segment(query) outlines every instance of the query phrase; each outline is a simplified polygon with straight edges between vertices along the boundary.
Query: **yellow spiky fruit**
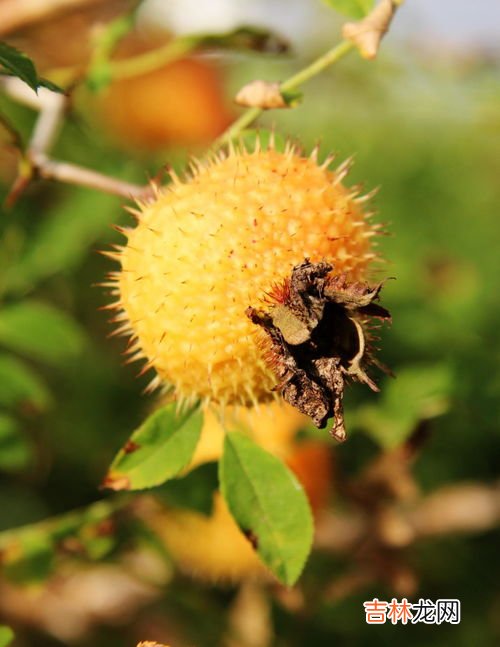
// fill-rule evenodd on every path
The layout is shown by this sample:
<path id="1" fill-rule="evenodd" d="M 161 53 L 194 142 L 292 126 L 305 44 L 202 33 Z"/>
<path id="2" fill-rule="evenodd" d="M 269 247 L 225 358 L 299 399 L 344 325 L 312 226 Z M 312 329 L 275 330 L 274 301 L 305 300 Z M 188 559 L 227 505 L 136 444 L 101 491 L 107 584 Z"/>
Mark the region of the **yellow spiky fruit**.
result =
<path id="1" fill-rule="evenodd" d="M 172 385 L 179 401 L 199 399 L 223 404 L 234 403 L 249 404 L 268 399 L 275 380 L 261 355 L 255 327 L 245 314 L 247 306 L 260 303 L 272 286 L 289 275 L 293 267 L 308 258 L 313 262 L 325 260 L 334 264 L 336 273 L 347 273 L 351 279 L 362 279 L 374 255 L 370 238 L 376 231 L 362 207 L 367 196 L 359 196 L 357 188 L 348 188 L 341 182 L 349 169 L 349 162 L 329 171 L 332 158 L 318 165 L 316 149 L 308 158 L 290 145 L 281 153 L 271 145 L 263 151 L 258 144 L 252 153 L 240 147 L 218 155 L 210 161 L 193 163 L 190 177 L 181 181 L 173 173 L 171 184 L 159 190 L 154 200 L 139 206 L 137 227 L 124 232 L 129 241 L 116 255 L 122 270 L 114 274 L 119 299 L 112 306 L 122 311 L 115 319 L 122 323 L 119 332 L 131 335 L 130 359 L 146 358 L 146 366 L 157 371 L 152 385 Z"/>

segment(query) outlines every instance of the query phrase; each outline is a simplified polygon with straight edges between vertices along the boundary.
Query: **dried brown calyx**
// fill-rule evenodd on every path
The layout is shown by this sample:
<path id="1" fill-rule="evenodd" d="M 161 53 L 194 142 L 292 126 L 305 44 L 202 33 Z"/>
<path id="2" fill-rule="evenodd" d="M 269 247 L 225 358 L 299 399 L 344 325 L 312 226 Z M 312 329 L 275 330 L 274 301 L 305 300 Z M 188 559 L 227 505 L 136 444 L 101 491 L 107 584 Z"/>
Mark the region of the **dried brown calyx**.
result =
<path id="1" fill-rule="evenodd" d="M 280 381 L 276 388 L 286 401 L 310 417 L 318 428 L 325 427 L 329 418 L 334 418 L 331 434 L 341 442 L 346 438 L 342 402 L 346 379 L 350 377 L 366 384 L 375 392 L 379 389 L 364 370 L 369 363 L 379 364 L 372 357 L 368 326 L 372 318 L 390 321 L 390 312 L 376 303 L 382 284 L 373 287 L 359 282 L 349 283 L 343 275 L 332 275 L 333 266 L 327 262 L 311 263 L 307 258 L 303 263 L 294 267 L 290 277 L 282 286 L 275 287 L 270 295 L 272 302 L 267 311 L 249 307 L 246 312 L 247 316 L 267 333 L 271 344 L 265 356 Z"/>

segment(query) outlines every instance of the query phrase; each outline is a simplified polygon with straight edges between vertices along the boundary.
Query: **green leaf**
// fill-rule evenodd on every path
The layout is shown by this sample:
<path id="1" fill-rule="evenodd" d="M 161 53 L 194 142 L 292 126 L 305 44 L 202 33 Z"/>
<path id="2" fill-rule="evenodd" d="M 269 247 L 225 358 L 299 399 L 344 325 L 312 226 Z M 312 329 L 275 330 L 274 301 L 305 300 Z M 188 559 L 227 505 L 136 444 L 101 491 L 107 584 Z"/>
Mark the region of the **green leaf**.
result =
<path id="1" fill-rule="evenodd" d="M 303 92 L 294 90 L 295 91 L 282 91 L 281 94 L 283 98 L 289 107 L 293 108 L 299 106 L 303 99 Z"/>
<path id="2" fill-rule="evenodd" d="M 394 380 L 386 380 L 381 390 L 381 396 L 377 405 L 364 405 L 352 415 L 352 423 L 363 429 L 385 449 L 391 449 L 400 445 L 410 436 L 420 421 L 432 418 L 443 414 L 449 409 L 452 386 L 452 375 L 447 365 L 415 365 L 398 370 Z"/>
<path id="3" fill-rule="evenodd" d="M 21 433 L 18 423 L 12 418 L 6 415 L 0 414 L 0 469 L 9 471 L 21 469 L 26 466 L 30 458 L 30 450 L 29 445 L 26 439 Z"/>
<path id="4" fill-rule="evenodd" d="M 85 338 L 83 331 L 69 315 L 46 304 L 40 302 L 27 300 L 21 303 L 5 307 L 0 312 L 0 344 L 34 358 L 54 364 L 59 364 L 76 357 L 84 350 Z"/>
<path id="5" fill-rule="evenodd" d="M 63 92 L 58 86 L 44 79 L 39 79 L 35 66 L 29 57 L 15 48 L 9 45 L 4 42 L 0 42 L 0 66 L 4 69 L 0 69 L 0 72 L 8 74 L 19 78 L 23 81 L 36 92 L 39 86 L 43 86 L 53 91 Z"/>
<path id="6" fill-rule="evenodd" d="M 211 462 L 202 465 L 190 472 L 185 477 L 173 479 L 164 485 L 155 490 L 154 494 L 162 501 L 173 507 L 187 508 L 198 512 L 208 517 L 212 513 L 213 507 L 213 497 L 214 493 L 218 488 L 218 467 L 216 462 Z"/>
<path id="7" fill-rule="evenodd" d="M 364 17 L 370 12 L 374 5 L 374 0 L 324 0 L 325 3 L 343 15 L 357 19 L 361 19 Z"/>
<path id="8" fill-rule="evenodd" d="M 4 42 L 0 42 L 0 64 L 4 69 L 8 73 L 19 78 L 36 91 L 38 87 L 38 76 L 34 64 L 26 55 L 15 48 L 9 45 Z"/>
<path id="9" fill-rule="evenodd" d="M 217 34 L 205 34 L 193 35 L 192 37 L 200 48 L 208 48 L 212 47 L 228 49 L 243 50 L 250 50 L 268 53 L 279 53 L 286 52 L 289 48 L 289 43 L 279 35 L 264 28 L 256 27 L 241 27 L 229 32 Z"/>
<path id="10" fill-rule="evenodd" d="M 11 643 L 14 638 L 14 632 L 9 627 L 5 626 L 0 626 L 0 647 L 8 647 Z"/>
<path id="11" fill-rule="evenodd" d="M 51 397 L 45 385 L 32 369 L 23 362 L 15 357 L 8 355 L 0 355 L 0 405 L 7 407 L 18 407 L 28 404 L 41 411 L 47 409 L 51 402 Z"/>
<path id="12" fill-rule="evenodd" d="M 313 536 L 313 521 L 307 498 L 301 485 L 291 471 L 278 459 L 261 448 L 241 432 L 231 432 L 226 435 L 223 454 L 220 464 L 219 472 L 221 491 L 236 522 L 249 539 L 262 560 L 283 584 L 290 586 L 294 584 L 302 571 L 311 548 Z"/>
<path id="13" fill-rule="evenodd" d="M 177 412 L 177 404 L 173 402 L 155 412 L 135 431 L 114 460 L 104 481 L 104 486 L 116 490 L 129 489 L 133 490 L 155 487 L 178 475 L 190 463 L 201 433 L 203 418 L 197 404 L 181 414 Z"/>
<path id="14" fill-rule="evenodd" d="M 57 92 L 63 94 L 64 94 L 65 91 L 59 86 L 53 82 L 47 79 L 38 77 L 38 85 L 39 87 L 43 87 L 53 92 Z"/>

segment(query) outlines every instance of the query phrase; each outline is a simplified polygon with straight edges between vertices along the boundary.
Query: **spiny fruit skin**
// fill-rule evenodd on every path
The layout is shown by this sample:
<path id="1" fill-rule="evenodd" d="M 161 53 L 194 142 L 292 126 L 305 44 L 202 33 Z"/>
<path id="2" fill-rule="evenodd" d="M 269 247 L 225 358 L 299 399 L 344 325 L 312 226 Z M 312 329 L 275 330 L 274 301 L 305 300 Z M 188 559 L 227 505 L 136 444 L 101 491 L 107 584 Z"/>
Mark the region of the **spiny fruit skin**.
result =
<path id="1" fill-rule="evenodd" d="M 262 301 L 275 284 L 283 282 L 293 267 L 308 257 L 313 262 L 325 260 L 334 264 L 336 273 L 345 273 L 354 280 L 362 278 L 375 255 L 370 238 L 378 231 L 362 208 L 367 196 L 358 196 L 358 188 L 347 188 L 341 183 L 350 166 L 346 162 L 334 171 L 328 169 L 331 158 L 319 165 L 316 149 L 310 157 L 302 156 L 291 144 L 281 153 L 270 146 L 263 151 L 258 144 L 253 152 L 233 148 L 207 162 L 192 163 L 192 176 L 181 182 L 173 173 L 171 184 L 159 190 L 154 201 L 141 205 L 136 214 L 139 224 L 133 229 L 124 231 L 129 241 L 114 257 L 121 262 L 121 270 L 111 276 L 119 300 L 109 306 L 122 310 L 114 320 L 122 323 L 117 332 L 132 335 L 129 351 L 132 360 L 146 358 L 146 367 L 154 367 L 157 374 L 152 385 L 167 384 L 172 385 L 179 400 L 199 399 L 225 404 L 237 403 L 248 404 L 269 399 L 275 380 L 263 357 L 255 327 L 244 313 L 248 306 Z"/>

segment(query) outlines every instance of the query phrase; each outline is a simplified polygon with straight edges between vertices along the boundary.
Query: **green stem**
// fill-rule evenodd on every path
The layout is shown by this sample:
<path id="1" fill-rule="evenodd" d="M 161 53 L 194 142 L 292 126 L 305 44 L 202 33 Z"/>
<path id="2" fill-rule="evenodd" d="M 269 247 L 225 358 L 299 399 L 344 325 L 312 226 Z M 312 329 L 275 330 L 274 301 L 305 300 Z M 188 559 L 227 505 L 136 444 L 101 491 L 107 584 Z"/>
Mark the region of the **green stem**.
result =
<path id="1" fill-rule="evenodd" d="M 120 40 L 129 33 L 133 26 L 134 22 L 133 14 L 127 14 L 117 18 L 109 23 L 97 39 L 94 45 L 90 67 L 91 68 L 95 65 L 99 65 L 106 64 Z"/>
<path id="2" fill-rule="evenodd" d="M 339 60 L 355 47 L 351 41 L 342 41 L 317 59 L 311 64 L 282 83 L 280 86 L 281 91 L 289 91 L 297 89 L 305 82 L 317 75 L 325 69 Z"/>
<path id="3" fill-rule="evenodd" d="M 171 62 L 180 58 L 194 49 L 198 46 L 198 39 L 193 37 L 179 37 L 154 50 L 123 60 L 117 60 L 110 62 L 111 79 L 122 79 L 140 75 L 153 71 Z"/>
<path id="4" fill-rule="evenodd" d="M 153 71 L 175 61 L 199 47 L 198 38 L 190 37 L 180 37 L 150 51 L 123 59 L 115 60 L 109 60 L 109 56 L 104 51 L 94 54 L 91 64 L 85 74 L 86 79 L 92 78 L 93 74 L 100 78 L 103 69 L 106 81 L 126 79 Z M 74 81 L 78 73 L 83 74 L 76 66 L 51 69 L 50 78 L 63 86 L 70 86 Z"/>
<path id="5" fill-rule="evenodd" d="M 325 69 L 339 60 L 354 48 L 354 44 L 348 41 L 342 41 L 310 64 L 280 84 L 280 91 L 285 92 L 298 89 L 305 82 L 316 76 Z M 212 150 L 216 150 L 233 139 L 244 129 L 257 119 L 264 112 L 263 108 L 253 107 L 245 111 L 213 144 Z"/>
<path id="6" fill-rule="evenodd" d="M 263 112 L 262 108 L 253 107 L 242 113 L 238 119 L 231 124 L 228 128 L 213 144 L 212 149 L 216 150 L 233 139 L 243 130 L 257 119 Z"/>

